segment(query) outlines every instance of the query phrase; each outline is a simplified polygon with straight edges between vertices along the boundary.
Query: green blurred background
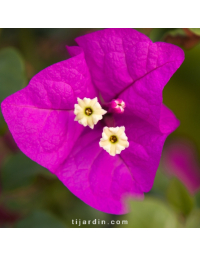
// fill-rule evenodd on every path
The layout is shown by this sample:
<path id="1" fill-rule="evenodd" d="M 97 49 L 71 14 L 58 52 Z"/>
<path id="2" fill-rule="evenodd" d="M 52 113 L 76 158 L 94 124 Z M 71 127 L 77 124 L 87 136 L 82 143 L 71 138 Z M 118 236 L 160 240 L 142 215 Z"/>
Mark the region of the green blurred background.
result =
<path id="1" fill-rule="evenodd" d="M 15 227 L 19 228 L 25 227 L 29 228 L 36 227 L 70 227 L 74 228 L 91 227 L 125 227 L 200 227 L 200 167 L 199 163 L 200 149 L 200 106 L 199 102 L 200 88 L 200 29 L 160 29 L 143 28 L 138 30 L 150 37 L 152 41 L 162 41 L 175 44 L 183 48 L 185 52 L 185 61 L 166 86 L 163 94 L 164 102 L 175 114 L 181 123 L 178 129 L 169 136 L 165 144 L 161 161 L 152 190 L 145 195 L 145 200 L 141 202 L 129 201 L 131 212 L 125 215 L 111 215 L 96 210 L 84 203 L 76 197 L 52 174 L 25 156 L 17 147 L 0 112 L 0 227 L 4 228 Z M 0 102 L 9 95 L 26 86 L 31 78 L 39 71 L 52 64 L 70 58 L 64 45 L 75 45 L 74 39 L 83 34 L 98 30 L 99 29 L 71 29 L 0 29 Z M 177 141 L 183 143 L 191 155 L 184 166 L 169 167 L 165 157 L 169 152 L 170 146 L 176 145 Z M 96 220 L 97 224 L 76 225 L 71 223 L 80 220 Z M 188 188 L 188 183 L 195 184 L 195 191 L 191 192 Z M 177 149 L 177 153 L 187 160 L 187 156 Z M 106 220 L 106 225 L 98 224 L 98 220 Z M 122 224 L 122 220 L 127 220 L 129 224 Z M 180 175 L 174 169 L 178 168 Z M 187 179 L 181 179 L 182 175 Z"/>

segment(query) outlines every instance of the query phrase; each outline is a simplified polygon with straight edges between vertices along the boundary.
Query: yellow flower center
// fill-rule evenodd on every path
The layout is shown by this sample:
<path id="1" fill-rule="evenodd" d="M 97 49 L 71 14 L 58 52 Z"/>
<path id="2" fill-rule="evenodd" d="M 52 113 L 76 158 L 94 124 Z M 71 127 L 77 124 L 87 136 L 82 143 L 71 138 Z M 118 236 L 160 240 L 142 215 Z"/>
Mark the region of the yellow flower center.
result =
<path id="1" fill-rule="evenodd" d="M 110 136 L 110 139 L 111 143 L 116 143 L 118 139 L 117 138 L 115 135 L 111 135 L 113 136 Z"/>
<path id="2" fill-rule="evenodd" d="M 91 108 L 86 108 L 85 110 L 85 114 L 88 116 L 90 116 L 93 112 Z"/>

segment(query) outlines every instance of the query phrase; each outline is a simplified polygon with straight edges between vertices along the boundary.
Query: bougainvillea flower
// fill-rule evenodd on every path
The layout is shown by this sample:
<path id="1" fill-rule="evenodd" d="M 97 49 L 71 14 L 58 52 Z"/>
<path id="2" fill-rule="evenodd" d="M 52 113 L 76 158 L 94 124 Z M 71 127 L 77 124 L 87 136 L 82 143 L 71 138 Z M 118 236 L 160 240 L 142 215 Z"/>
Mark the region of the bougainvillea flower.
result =
<path id="1" fill-rule="evenodd" d="M 166 148 L 163 155 L 163 163 L 165 170 L 169 176 L 174 176 L 178 178 L 186 187 L 188 190 L 192 195 L 196 193 L 200 188 L 200 167 L 198 163 L 198 160 L 196 151 L 194 146 L 190 143 L 186 141 L 182 140 L 178 140 L 173 142 L 169 145 Z"/>
<path id="2" fill-rule="evenodd" d="M 121 151 L 128 147 L 129 145 L 128 139 L 125 133 L 125 127 L 123 126 L 121 127 L 104 127 L 103 129 L 102 138 L 101 138 L 99 143 L 100 147 L 104 148 L 110 155 L 114 156 L 121 153 Z"/>
<path id="3" fill-rule="evenodd" d="M 77 98 L 78 102 L 78 104 L 75 104 L 75 108 L 74 113 L 76 116 L 74 120 L 77 121 L 84 126 L 88 126 L 92 129 L 93 129 L 95 124 L 97 124 L 97 122 L 103 118 L 102 116 L 108 112 L 104 110 L 103 110 L 97 100 L 97 97 L 93 99 L 85 98 L 82 101 L 82 99 Z"/>
<path id="4" fill-rule="evenodd" d="M 1 105 L 4 117 L 15 140 L 20 149 L 30 158 L 48 169 L 58 177 L 70 191 L 86 203 L 99 210 L 114 214 L 123 214 L 127 212 L 127 207 L 124 202 L 125 196 L 141 198 L 151 189 L 159 163 L 164 142 L 167 136 L 178 127 L 179 122 L 171 111 L 162 102 L 162 92 L 163 88 L 184 60 L 184 53 L 178 46 L 160 42 L 154 43 L 146 36 L 132 29 L 106 29 L 82 36 L 75 40 L 79 46 L 67 47 L 72 58 L 53 65 L 43 70 L 34 76 L 27 87 L 5 99 Z M 124 113 L 108 113 L 91 129 L 82 125 L 75 121 L 74 106 L 77 102 L 77 98 L 82 99 L 86 97 L 92 99 L 97 98 L 104 110 L 103 104 L 108 104 L 115 99 L 121 99 L 126 105 Z M 119 154 L 112 156 L 105 151 L 99 144 L 104 126 L 113 127 L 125 127 L 125 131 L 128 138 L 129 146 Z"/>

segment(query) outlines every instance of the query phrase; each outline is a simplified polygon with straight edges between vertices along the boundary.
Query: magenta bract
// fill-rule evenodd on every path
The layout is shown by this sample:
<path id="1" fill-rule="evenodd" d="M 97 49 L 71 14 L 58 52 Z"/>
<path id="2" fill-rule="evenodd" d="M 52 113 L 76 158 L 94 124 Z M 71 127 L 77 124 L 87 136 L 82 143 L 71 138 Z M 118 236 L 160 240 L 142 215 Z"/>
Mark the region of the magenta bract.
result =
<path id="1" fill-rule="evenodd" d="M 179 122 L 171 111 L 162 104 L 162 92 L 163 88 L 184 60 L 184 53 L 179 47 L 165 43 L 152 43 L 148 37 L 132 29 L 106 29 L 79 37 L 75 40 L 79 46 L 67 47 L 72 58 L 53 65 L 40 72 L 32 79 L 27 87 L 5 99 L 1 105 L 3 115 L 14 138 L 21 151 L 33 160 L 47 168 L 63 182 L 69 190 L 86 203 L 99 210 L 114 214 L 125 214 L 127 210 L 124 200 L 126 196 L 140 198 L 151 189 L 159 163 L 164 142 L 167 136 L 178 127 Z M 101 121 L 92 129 L 84 127 L 74 120 L 74 105 L 77 101 L 77 97 L 82 98 L 86 97 L 90 98 L 99 97 L 103 98 L 104 102 L 110 102 L 114 99 L 120 99 L 125 102 L 126 108 L 122 114 L 113 113 L 111 119 L 117 126 L 125 126 L 129 147 L 120 154 L 114 157 L 109 155 L 106 151 L 99 147 L 99 142 L 105 123 Z"/>
<path id="2" fill-rule="evenodd" d="M 186 187 L 192 196 L 200 190 L 200 167 L 198 163 L 197 153 L 193 144 L 192 144 L 188 141 L 180 140 L 176 140 L 178 141 L 173 141 L 165 150 L 163 156 L 163 162 L 165 169 L 166 173 L 170 176 L 174 176 L 178 178 Z"/>

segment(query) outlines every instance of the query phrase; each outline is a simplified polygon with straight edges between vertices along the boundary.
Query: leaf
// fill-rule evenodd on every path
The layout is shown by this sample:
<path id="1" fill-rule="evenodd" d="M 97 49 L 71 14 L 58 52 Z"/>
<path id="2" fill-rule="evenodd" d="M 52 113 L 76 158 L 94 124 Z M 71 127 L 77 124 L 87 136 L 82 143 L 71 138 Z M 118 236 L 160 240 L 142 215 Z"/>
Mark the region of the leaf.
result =
<path id="1" fill-rule="evenodd" d="M 198 44 L 200 40 L 200 37 L 193 33 L 188 29 L 174 29 L 176 30 L 169 31 L 169 32 L 165 34 L 164 39 L 165 42 L 178 45 L 185 48 L 185 49 L 189 49 L 193 48 L 196 44 Z"/>
<path id="2" fill-rule="evenodd" d="M 138 228 L 168 228 L 177 227 L 178 223 L 175 215 L 167 205 L 160 200 L 149 197 L 145 197 L 144 201 L 131 201 L 130 204 L 131 208 L 131 212 L 129 214 L 121 216 L 121 222 L 122 224 L 122 220 L 126 220 L 128 221 L 128 225 L 121 224 L 121 226 L 119 227 Z"/>
<path id="3" fill-rule="evenodd" d="M 149 36 L 152 41 L 155 42 L 159 41 L 163 41 L 163 39 L 166 33 L 170 32 L 168 31 L 172 31 L 175 29 L 169 28 L 156 28 L 152 29 L 152 30 Z"/>
<path id="4" fill-rule="evenodd" d="M 200 44 L 195 46 L 195 47 L 188 51 L 185 51 L 185 60 L 181 68 L 174 75 L 165 88 L 163 94 L 164 104 L 168 106 L 174 112 L 181 122 L 181 124 L 178 129 L 174 132 L 173 136 L 185 136 L 191 140 L 194 141 L 198 148 L 200 153 L 200 138 L 199 134 L 200 120 L 200 106 L 199 102 L 200 86 L 197 86 L 200 84 L 199 67 Z M 176 101 L 172 100 L 176 98 Z"/>
<path id="5" fill-rule="evenodd" d="M 200 36 L 200 28 L 189 28 L 190 32 L 191 31 L 195 34 L 199 36 Z"/>
<path id="6" fill-rule="evenodd" d="M 196 192 L 195 199 L 195 200 L 197 207 L 199 207 L 200 209 L 200 192 L 199 190 L 197 194 Z"/>
<path id="7" fill-rule="evenodd" d="M 18 154 L 11 156 L 5 163 L 2 169 L 2 184 L 3 190 L 11 190 L 19 188 L 25 186 L 30 185 L 33 180 L 34 177 L 39 173 L 44 173 L 43 168 L 36 163 L 31 160 L 23 154 L 22 153 L 18 153 Z"/>
<path id="8" fill-rule="evenodd" d="M 168 201 L 174 208 L 179 214 L 183 214 L 184 216 L 188 216 L 194 206 L 194 198 L 190 196 L 190 195 L 187 190 L 182 183 L 178 180 L 174 178 L 171 181 L 167 191 L 167 197 Z"/>
<path id="9" fill-rule="evenodd" d="M 34 208 L 31 209 L 30 207 L 44 208 L 49 210 L 60 218 L 64 220 L 68 227 L 78 228 L 87 227 L 93 228 L 98 227 L 108 227 L 108 219 L 111 215 L 105 213 L 100 211 L 96 210 L 83 202 L 75 196 L 56 178 L 55 180 L 52 180 L 47 183 L 38 184 L 37 188 L 42 186 L 42 190 L 32 199 L 32 204 L 29 208 L 30 211 L 34 209 Z M 99 224 L 100 220 L 105 220 L 106 224 Z M 93 224 L 92 221 L 96 219 L 96 224 Z M 79 220 L 82 222 L 79 224 Z M 90 220 L 90 223 L 87 221 Z"/>
<path id="10" fill-rule="evenodd" d="M 190 228 L 200 228 L 200 211 L 199 209 L 195 209 L 190 215 L 187 219 L 185 227 Z"/>
<path id="11" fill-rule="evenodd" d="M 0 51 L 0 103 L 8 96 L 13 93 L 21 89 L 25 86 L 26 83 L 25 66 L 22 58 L 18 51 L 13 48 L 9 47 L 10 48 L 5 48 L 1 50 Z M 0 133 L 1 131 L 5 131 L 5 123 L 2 115 L 0 112 Z"/>
<path id="12" fill-rule="evenodd" d="M 8 148 L 5 143 L 4 139 L 1 135 L 0 137 L 0 168 L 1 170 L 1 166 L 7 156 L 7 154 L 8 156 L 10 152 Z"/>
<path id="13" fill-rule="evenodd" d="M 58 219 L 50 213 L 46 211 L 40 210 L 36 210 L 32 212 L 32 213 L 22 220 L 18 221 L 15 226 L 17 228 L 65 228 L 66 226 Z"/>
<path id="14" fill-rule="evenodd" d="M 176 29 L 172 30 L 171 30 L 166 33 L 166 35 L 177 36 L 177 35 L 184 36 L 186 35 L 185 31 L 183 29 L 179 28 Z"/>
<path id="15" fill-rule="evenodd" d="M 18 52 L 18 51 L 13 48 L 5 48 L 0 51 L 0 100 L 1 102 L 9 95 L 21 89 L 25 86 L 26 81 L 25 72 L 25 67 L 22 58 Z"/>
<path id="16" fill-rule="evenodd" d="M 159 167 L 157 171 L 153 186 L 153 187 L 150 192 L 151 193 L 160 195 L 165 196 L 165 193 L 167 188 L 169 184 L 169 179 L 163 172 L 160 166 Z"/>

